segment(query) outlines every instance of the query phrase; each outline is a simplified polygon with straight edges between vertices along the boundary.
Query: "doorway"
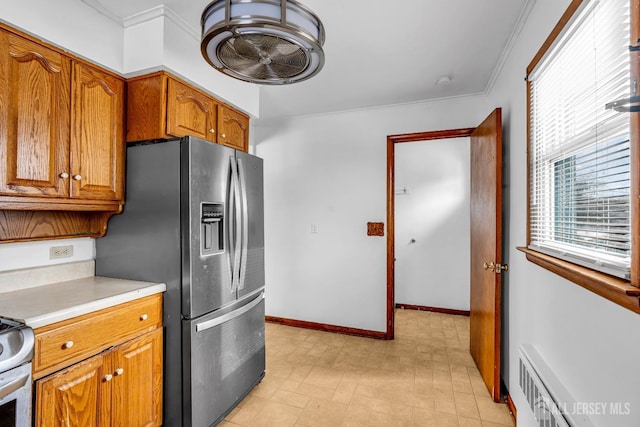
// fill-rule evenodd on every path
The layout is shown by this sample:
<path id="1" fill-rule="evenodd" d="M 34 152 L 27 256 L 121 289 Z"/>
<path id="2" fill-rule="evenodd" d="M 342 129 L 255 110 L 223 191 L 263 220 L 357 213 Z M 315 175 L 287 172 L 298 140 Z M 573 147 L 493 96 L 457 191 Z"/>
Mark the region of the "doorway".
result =
<path id="1" fill-rule="evenodd" d="M 470 280 L 469 275 L 470 251 L 470 137 L 445 139 L 395 144 L 395 307 L 462 315 L 469 315 Z"/>
<path id="2" fill-rule="evenodd" d="M 387 326 L 385 338 L 390 340 L 394 338 L 395 282 L 395 188 L 395 148 L 396 144 L 424 141 L 442 140 L 454 138 L 459 138 L 470 137 L 475 128 L 462 128 L 464 129 L 447 130 L 397 135 L 392 135 L 387 137 L 387 249 L 387 289 L 386 320 Z"/>
<path id="3" fill-rule="evenodd" d="M 502 255 L 502 123 L 501 108 L 496 108 L 477 128 L 469 128 L 387 136 L 387 268 L 386 339 L 394 339 L 395 281 L 395 165 L 395 144 L 419 141 L 465 137 L 470 137 L 471 167 L 471 213 L 470 217 L 471 253 L 470 272 L 470 344 L 471 354 L 495 402 L 500 400 L 500 373 L 501 293 Z"/>

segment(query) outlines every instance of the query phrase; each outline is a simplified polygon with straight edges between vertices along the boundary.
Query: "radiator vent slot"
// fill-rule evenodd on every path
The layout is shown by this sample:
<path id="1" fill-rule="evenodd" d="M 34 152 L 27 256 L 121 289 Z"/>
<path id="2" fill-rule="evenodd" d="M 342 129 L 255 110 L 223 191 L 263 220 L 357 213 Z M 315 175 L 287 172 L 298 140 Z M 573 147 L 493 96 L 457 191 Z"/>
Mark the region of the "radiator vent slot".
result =
<path id="1" fill-rule="evenodd" d="M 538 427 L 594 427 L 586 416 L 570 414 L 576 402 L 558 380 L 534 347 L 530 345 L 522 345 L 520 349 L 519 366 L 519 383 L 528 403 Z"/>

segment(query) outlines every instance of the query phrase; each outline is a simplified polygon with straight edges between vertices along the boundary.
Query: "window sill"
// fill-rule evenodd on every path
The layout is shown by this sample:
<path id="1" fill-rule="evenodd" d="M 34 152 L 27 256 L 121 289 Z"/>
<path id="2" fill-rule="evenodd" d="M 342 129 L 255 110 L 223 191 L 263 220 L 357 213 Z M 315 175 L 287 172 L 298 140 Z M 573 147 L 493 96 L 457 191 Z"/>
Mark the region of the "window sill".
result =
<path id="1" fill-rule="evenodd" d="M 633 286 L 627 281 L 574 264 L 524 247 L 518 247 L 517 249 L 525 253 L 528 260 L 570 281 L 636 313 L 640 313 L 640 288 Z"/>

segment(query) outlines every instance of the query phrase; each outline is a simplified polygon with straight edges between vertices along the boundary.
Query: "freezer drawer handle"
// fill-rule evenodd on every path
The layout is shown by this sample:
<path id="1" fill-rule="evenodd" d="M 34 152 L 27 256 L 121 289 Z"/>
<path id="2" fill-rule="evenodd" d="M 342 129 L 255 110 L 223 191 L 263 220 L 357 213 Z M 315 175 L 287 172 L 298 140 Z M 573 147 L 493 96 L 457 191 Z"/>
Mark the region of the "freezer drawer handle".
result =
<path id="1" fill-rule="evenodd" d="M 264 294 L 262 292 L 259 297 L 254 300 L 241 308 L 219 317 L 197 324 L 196 325 L 196 332 L 201 332 L 214 327 L 218 326 L 231 320 L 249 311 L 259 304 L 264 298 Z"/>

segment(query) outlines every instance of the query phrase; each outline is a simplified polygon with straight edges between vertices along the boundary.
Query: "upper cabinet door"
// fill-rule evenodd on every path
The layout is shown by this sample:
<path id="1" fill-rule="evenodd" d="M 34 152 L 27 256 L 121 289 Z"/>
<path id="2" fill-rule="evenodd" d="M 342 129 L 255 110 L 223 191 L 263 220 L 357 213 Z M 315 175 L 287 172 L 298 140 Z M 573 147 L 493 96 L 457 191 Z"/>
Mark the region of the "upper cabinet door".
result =
<path id="1" fill-rule="evenodd" d="M 10 195 L 49 196 L 69 196 L 68 177 L 70 110 L 70 60 L 63 56 L 40 45 L 0 30 L 0 194 Z"/>
<path id="2" fill-rule="evenodd" d="M 224 105 L 219 105 L 219 113 L 218 129 L 219 127 L 218 143 L 246 152 L 248 151 L 249 118 L 246 116 Z"/>
<path id="3" fill-rule="evenodd" d="M 124 81 L 82 63 L 73 63 L 71 159 L 71 196 L 86 199 L 119 200 L 123 199 L 124 151 Z"/>
<path id="4" fill-rule="evenodd" d="M 191 88 L 172 79 L 168 79 L 167 98 L 167 134 L 180 137 L 189 135 L 215 142 L 216 138 L 217 103 L 211 98 Z"/>

